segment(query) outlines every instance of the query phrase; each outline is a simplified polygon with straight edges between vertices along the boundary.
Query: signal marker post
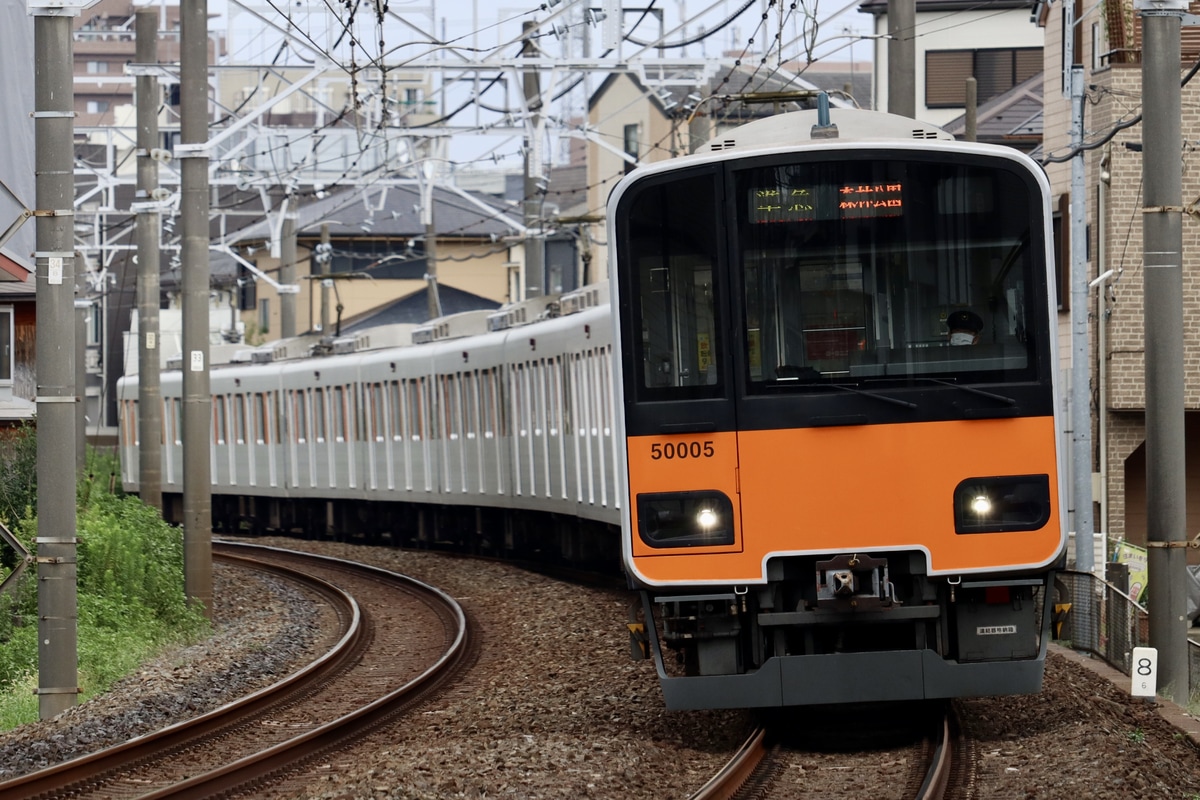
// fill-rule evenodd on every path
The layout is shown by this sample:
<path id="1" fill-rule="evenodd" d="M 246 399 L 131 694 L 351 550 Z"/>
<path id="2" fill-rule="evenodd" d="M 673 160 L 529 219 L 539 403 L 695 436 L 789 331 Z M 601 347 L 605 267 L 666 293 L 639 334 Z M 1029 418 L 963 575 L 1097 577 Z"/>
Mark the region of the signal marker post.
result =
<path id="1" fill-rule="evenodd" d="M 1137 647 L 1132 649 L 1131 684 L 1131 696 L 1140 697 L 1155 701 L 1157 687 L 1157 669 L 1158 653 L 1156 648 L 1150 647 Z"/>

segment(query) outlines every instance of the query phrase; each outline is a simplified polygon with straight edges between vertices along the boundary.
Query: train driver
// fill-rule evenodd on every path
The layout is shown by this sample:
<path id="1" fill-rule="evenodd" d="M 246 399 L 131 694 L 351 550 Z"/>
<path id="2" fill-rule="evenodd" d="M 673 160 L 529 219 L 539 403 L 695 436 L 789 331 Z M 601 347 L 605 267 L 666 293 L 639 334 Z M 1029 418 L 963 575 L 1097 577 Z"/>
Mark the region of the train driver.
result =
<path id="1" fill-rule="evenodd" d="M 973 345 L 978 343 L 983 326 L 983 322 L 980 316 L 969 310 L 957 310 L 947 316 L 946 321 L 948 332 L 948 341 L 951 346 L 964 345 Z"/>

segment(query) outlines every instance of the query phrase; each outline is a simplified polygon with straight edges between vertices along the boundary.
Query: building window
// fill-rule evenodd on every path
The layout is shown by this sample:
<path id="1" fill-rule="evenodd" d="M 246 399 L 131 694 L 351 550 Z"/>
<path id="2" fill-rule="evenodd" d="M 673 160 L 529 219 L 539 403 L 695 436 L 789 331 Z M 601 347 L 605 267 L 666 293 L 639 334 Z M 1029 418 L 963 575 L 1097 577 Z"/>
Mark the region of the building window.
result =
<path id="1" fill-rule="evenodd" d="M 270 310 L 268 297 L 258 300 L 259 317 L 258 322 L 260 332 L 265 335 L 270 331 Z"/>
<path id="2" fill-rule="evenodd" d="M 87 310 L 85 317 L 85 322 L 87 327 L 86 340 L 87 347 L 97 347 L 101 344 L 103 332 L 103 324 L 102 315 L 96 304 L 92 304 Z"/>
<path id="3" fill-rule="evenodd" d="M 257 289 L 255 277 L 245 266 L 239 264 L 237 283 L 238 299 L 238 311 L 253 311 L 257 306 Z"/>
<path id="4" fill-rule="evenodd" d="M 1043 71 L 1042 48 L 998 48 L 994 49 L 926 51 L 925 103 L 928 108 L 964 107 L 966 100 L 965 79 L 973 76 L 977 82 L 977 102 L 981 104 Z"/>
<path id="5" fill-rule="evenodd" d="M 89 114 L 103 113 L 109 111 L 109 101 L 89 100 L 86 104 L 86 109 Z"/>
<path id="6" fill-rule="evenodd" d="M 12 307 L 0 307 L 0 385 L 12 386 L 13 377 L 12 362 L 13 358 L 14 326 L 14 315 Z"/>
<path id="7" fill-rule="evenodd" d="M 629 174 L 637 165 L 639 153 L 639 124 L 630 124 L 624 126 L 623 139 L 623 148 L 625 153 L 632 157 L 633 161 L 625 160 L 625 172 Z"/>
<path id="8" fill-rule="evenodd" d="M 109 70 L 109 64 L 105 61 L 88 61 L 86 65 L 87 72 L 90 74 L 98 74 L 107 73 Z"/>

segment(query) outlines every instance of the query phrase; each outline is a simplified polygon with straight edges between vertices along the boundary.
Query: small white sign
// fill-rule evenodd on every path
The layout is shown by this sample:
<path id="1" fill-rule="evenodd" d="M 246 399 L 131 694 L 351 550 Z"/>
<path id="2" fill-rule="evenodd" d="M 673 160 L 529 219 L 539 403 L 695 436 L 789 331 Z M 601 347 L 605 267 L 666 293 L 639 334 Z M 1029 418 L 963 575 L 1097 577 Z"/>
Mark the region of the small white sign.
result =
<path id="1" fill-rule="evenodd" d="M 52 285 L 61 285 L 63 282 L 63 269 L 64 259 L 59 256 L 52 256 L 48 258 L 48 282 Z"/>
<path id="2" fill-rule="evenodd" d="M 1135 647 L 1132 651 L 1131 676 L 1131 694 L 1135 697 L 1148 697 L 1153 698 L 1156 694 L 1157 672 L 1157 649 L 1150 647 Z"/>
<path id="3" fill-rule="evenodd" d="M 152 350 L 156 349 L 156 333 L 151 331 L 145 333 L 145 345 L 147 350 Z"/>
<path id="4" fill-rule="evenodd" d="M 204 369 L 204 355 L 202 351 L 192 351 L 190 355 L 190 369 L 194 372 L 202 372 Z"/>

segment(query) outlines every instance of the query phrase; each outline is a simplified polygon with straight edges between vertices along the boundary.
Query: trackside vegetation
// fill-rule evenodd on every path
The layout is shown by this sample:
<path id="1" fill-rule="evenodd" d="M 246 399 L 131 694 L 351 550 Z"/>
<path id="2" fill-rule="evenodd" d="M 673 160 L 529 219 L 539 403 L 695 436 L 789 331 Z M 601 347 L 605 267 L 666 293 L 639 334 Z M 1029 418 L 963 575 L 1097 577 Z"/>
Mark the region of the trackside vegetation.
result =
<path id="1" fill-rule="evenodd" d="M 168 647 L 193 640 L 207 633 L 207 623 L 197 609 L 189 608 L 184 595 L 182 531 L 162 521 L 157 511 L 120 492 L 116 458 L 89 450 L 87 474 L 77 484 L 78 628 L 79 677 L 83 700 L 107 690 L 117 680 L 133 671 L 139 664 Z M 31 564 L 14 590 L 0 595 L 0 731 L 38 719 L 37 682 L 37 621 L 36 568 Z M 30 552 L 36 552 L 36 432 L 26 426 L 0 440 L 0 519 Z M 12 549 L 0 547 L 0 579 L 8 575 L 17 561 Z"/>

